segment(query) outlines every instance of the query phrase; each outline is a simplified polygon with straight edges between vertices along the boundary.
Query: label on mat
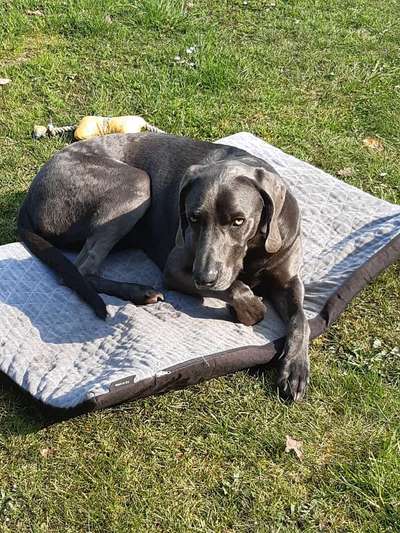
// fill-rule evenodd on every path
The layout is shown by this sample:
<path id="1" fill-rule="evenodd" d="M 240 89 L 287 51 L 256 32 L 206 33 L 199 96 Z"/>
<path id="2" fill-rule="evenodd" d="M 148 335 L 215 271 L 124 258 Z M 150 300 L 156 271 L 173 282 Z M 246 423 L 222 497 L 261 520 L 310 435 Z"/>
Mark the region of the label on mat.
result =
<path id="1" fill-rule="evenodd" d="M 132 375 L 113 382 L 110 384 L 109 388 L 110 392 L 118 390 L 122 388 L 124 388 L 133 384 L 135 380 L 136 376 L 137 375 Z"/>

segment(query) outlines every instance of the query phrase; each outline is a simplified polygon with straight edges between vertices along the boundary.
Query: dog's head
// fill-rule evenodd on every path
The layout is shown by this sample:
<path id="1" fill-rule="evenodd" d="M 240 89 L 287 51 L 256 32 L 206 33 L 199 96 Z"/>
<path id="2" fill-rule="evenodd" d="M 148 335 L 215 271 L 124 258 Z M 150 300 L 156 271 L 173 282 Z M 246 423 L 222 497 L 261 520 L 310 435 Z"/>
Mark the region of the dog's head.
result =
<path id="1" fill-rule="evenodd" d="M 264 236 L 266 253 L 275 253 L 282 247 L 282 238 L 278 222 L 279 215 L 285 200 L 286 188 L 278 175 L 252 163 L 252 159 L 241 158 L 234 160 L 216 162 L 204 165 L 192 165 L 187 171 L 181 183 L 180 196 L 180 225 L 177 236 L 177 245 L 188 247 L 193 255 L 193 276 L 195 284 L 200 288 L 208 287 L 217 290 L 227 290 L 243 268 L 243 261 L 250 242 L 258 235 Z"/>

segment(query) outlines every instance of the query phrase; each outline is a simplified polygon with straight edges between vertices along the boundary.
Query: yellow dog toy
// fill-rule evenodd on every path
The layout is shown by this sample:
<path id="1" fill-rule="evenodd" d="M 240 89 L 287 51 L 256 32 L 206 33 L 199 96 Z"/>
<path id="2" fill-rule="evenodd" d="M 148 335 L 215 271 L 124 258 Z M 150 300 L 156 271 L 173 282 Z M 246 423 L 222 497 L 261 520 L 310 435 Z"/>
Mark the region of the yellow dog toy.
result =
<path id="1" fill-rule="evenodd" d="M 100 116 L 84 116 L 77 125 L 66 126 L 62 127 L 56 127 L 50 122 L 47 127 L 34 125 L 33 136 L 36 140 L 45 137 L 50 137 L 67 133 L 73 132 L 75 140 L 82 140 L 113 133 L 135 133 L 143 131 L 147 131 L 161 133 L 165 133 L 164 131 L 146 122 L 142 117 L 137 116 L 104 117 Z"/>

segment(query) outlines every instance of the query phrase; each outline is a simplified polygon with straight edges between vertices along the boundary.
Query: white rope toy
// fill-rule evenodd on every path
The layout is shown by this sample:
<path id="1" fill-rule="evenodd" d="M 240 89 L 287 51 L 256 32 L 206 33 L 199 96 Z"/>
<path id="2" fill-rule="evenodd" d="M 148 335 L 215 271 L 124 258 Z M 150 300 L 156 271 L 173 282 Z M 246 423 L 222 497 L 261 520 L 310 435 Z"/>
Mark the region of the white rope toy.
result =
<path id="1" fill-rule="evenodd" d="M 142 117 L 137 116 L 104 117 L 100 116 L 85 116 L 75 125 L 57 127 L 50 121 L 47 127 L 43 126 L 35 125 L 32 134 L 34 139 L 38 139 L 46 137 L 52 137 L 73 132 L 75 140 L 82 140 L 97 136 L 101 136 L 112 133 L 137 133 L 143 131 L 148 131 L 158 133 L 165 133 L 164 131 L 146 122 Z"/>

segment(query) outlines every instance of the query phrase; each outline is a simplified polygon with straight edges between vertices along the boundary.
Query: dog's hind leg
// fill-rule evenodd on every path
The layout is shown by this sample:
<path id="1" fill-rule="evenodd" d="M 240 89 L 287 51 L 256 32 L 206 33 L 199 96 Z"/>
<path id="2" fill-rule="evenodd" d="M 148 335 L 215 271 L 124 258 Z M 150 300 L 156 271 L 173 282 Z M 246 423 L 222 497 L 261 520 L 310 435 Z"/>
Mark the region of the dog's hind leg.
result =
<path id="1" fill-rule="evenodd" d="M 91 225 L 92 229 L 75 263 L 82 275 L 90 282 L 97 292 L 106 294 L 130 301 L 138 305 L 154 303 L 163 299 L 163 295 L 151 287 L 133 283 L 119 282 L 100 277 L 98 273 L 102 263 L 114 246 L 125 236 L 129 233 L 144 214 L 150 203 L 150 180 L 148 175 L 142 171 L 122 164 L 118 171 L 118 184 L 114 190 L 108 192 L 104 201 L 98 208 Z M 128 174 L 124 180 L 124 173 Z"/>
<path id="2" fill-rule="evenodd" d="M 114 185 L 105 192 L 102 201 L 95 208 L 95 212 L 90 222 L 90 229 L 85 243 L 76 260 L 75 264 L 83 276 L 97 275 L 102 263 L 114 246 L 126 235 L 132 230 L 135 225 L 143 216 L 150 204 L 150 177 L 143 171 L 115 161 L 111 162 L 115 169 L 116 175 Z"/>
<path id="3" fill-rule="evenodd" d="M 125 300 L 130 301 L 136 305 L 142 305 L 155 303 L 159 301 L 163 301 L 164 297 L 162 293 L 156 290 L 151 287 L 135 283 L 119 282 L 94 275 L 90 275 L 85 277 L 93 286 L 97 292 L 117 297 Z"/>
<path id="4" fill-rule="evenodd" d="M 88 237 L 83 247 L 76 260 L 75 264 L 83 276 L 93 275 L 98 274 L 101 265 L 112 249 L 115 245 L 125 234 L 121 234 L 121 230 L 120 223 L 124 223 L 124 228 L 127 232 L 131 230 L 139 218 L 132 220 L 133 216 L 121 216 L 121 220 L 113 220 L 103 223 L 96 227 Z M 122 220 L 126 219 L 125 223 Z"/>

